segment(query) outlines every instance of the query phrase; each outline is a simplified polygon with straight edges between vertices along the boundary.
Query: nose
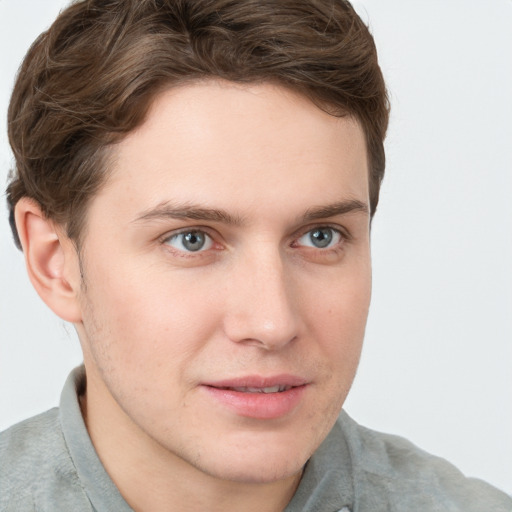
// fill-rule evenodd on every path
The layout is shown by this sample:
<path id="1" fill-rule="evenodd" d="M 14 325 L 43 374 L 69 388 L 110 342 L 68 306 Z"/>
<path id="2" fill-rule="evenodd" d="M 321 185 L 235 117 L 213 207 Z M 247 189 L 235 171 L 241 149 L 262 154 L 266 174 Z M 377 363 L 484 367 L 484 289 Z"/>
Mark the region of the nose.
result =
<path id="1" fill-rule="evenodd" d="M 227 293 L 227 305 L 224 318 L 224 325 L 225 333 L 230 340 L 239 343 L 256 346 L 268 350 L 279 350 L 297 338 L 300 328 L 300 318 L 298 308 L 298 298 L 294 290 L 294 286 L 292 272 L 285 265 L 278 249 L 266 252 L 260 251 L 252 257 L 243 258 L 235 265 L 230 274 Z"/>

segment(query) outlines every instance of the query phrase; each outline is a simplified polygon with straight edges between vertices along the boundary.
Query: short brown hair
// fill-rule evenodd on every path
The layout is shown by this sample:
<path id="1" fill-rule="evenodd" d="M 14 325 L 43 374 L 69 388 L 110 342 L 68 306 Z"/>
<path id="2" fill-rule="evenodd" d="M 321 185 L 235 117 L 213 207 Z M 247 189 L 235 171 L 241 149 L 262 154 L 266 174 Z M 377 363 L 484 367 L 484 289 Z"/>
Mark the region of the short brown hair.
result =
<path id="1" fill-rule="evenodd" d="M 108 149 L 143 122 L 152 100 L 162 89 L 212 77 L 240 83 L 274 82 L 290 88 L 308 97 L 320 107 L 334 115 L 351 115 L 359 121 L 365 133 L 369 160 L 370 206 L 372 216 L 376 209 L 385 165 L 383 142 L 389 118 L 389 104 L 373 38 L 348 1 L 342 0 L 81 0 L 73 3 L 60 14 L 49 30 L 40 35 L 28 52 L 18 74 L 8 113 L 9 140 L 15 157 L 15 166 L 6 192 L 14 236 L 19 247 L 13 212 L 17 201 L 26 195 L 38 202 L 45 216 L 64 226 L 69 237 L 79 246 L 88 203 L 107 178 Z"/>

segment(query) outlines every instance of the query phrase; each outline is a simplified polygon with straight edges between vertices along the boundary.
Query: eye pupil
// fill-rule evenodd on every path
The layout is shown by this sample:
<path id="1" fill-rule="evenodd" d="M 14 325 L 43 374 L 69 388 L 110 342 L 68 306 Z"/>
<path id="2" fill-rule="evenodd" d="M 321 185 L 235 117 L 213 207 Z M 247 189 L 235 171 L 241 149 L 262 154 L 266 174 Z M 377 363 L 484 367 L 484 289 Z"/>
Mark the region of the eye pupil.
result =
<path id="1" fill-rule="evenodd" d="M 313 230 L 310 234 L 310 238 L 313 245 L 319 248 L 324 248 L 328 246 L 332 242 L 333 236 L 332 230 L 328 228 L 320 228 Z"/>
<path id="2" fill-rule="evenodd" d="M 190 232 L 183 235 L 183 245 L 187 250 L 192 251 L 197 251 L 203 248 L 206 240 L 204 234 L 199 232 Z"/>

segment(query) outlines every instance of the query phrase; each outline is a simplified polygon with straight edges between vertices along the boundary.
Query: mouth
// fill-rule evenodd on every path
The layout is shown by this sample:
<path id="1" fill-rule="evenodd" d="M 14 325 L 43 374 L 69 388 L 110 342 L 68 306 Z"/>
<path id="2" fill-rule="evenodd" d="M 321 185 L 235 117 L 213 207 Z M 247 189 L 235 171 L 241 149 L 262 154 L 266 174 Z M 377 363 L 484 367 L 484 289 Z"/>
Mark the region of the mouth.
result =
<path id="1" fill-rule="evenodd" d="M 221 389 L 234 391 L 244 393 L 263 393 L 267 394 L 274 393 L 279 393 L 287 391 L 295 386 L 287 385 L 275 385 L 277 386 L 262 387 L 264 388 L 258 387 L 244 387 L 240 386 L 232 387 L 219 387 L 216 389 Z"/>
<path id="2" fill-rule="evenodd" d="M 247 377 L 203 384 L 203 388 L 208 392 L 209 397 L 213 399 L 213 403 L 239 416 L 263 420 L 276 419 L 289 415 L 299 406 L 309 385 L 308 381 L 299 377 L 287 375 L 268 378 L 256 377 Z"/>
<path id="3" fill-rule="evenodd" d="M 254 375 L 222 380 L 211 382 L 205 382 L 203 385 L 220 390 L 251 394 L 254 393 L 273 394 L 286 392 L 294 388 L 306 385 L 309 382 L 304 378 L 295 375 L 284 374 L 266 377 Z"/>

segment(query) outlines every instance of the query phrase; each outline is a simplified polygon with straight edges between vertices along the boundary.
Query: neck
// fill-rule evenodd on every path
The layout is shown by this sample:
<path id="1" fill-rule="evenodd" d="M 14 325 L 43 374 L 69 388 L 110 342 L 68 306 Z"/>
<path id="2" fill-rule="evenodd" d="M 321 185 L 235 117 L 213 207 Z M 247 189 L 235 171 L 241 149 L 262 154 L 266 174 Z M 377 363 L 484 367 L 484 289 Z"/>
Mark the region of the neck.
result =
<path id="1" fill-rule="evenodd" d="M 88 378 L 86 394 L 81 397 L 82 413 L 93 444 L 104 467 L 125 500 L 135 512 L 167 512 L 171 510 L 226 512 L 243 510 L 249 512 L 281 512 L 292 498 L 300 481 L 301 473 L 281 480 L 261 483 L 223 480 L 202 471 L 163 447 L 133 423 L 103 386 L 98 386 L 98 380 Z"/>

